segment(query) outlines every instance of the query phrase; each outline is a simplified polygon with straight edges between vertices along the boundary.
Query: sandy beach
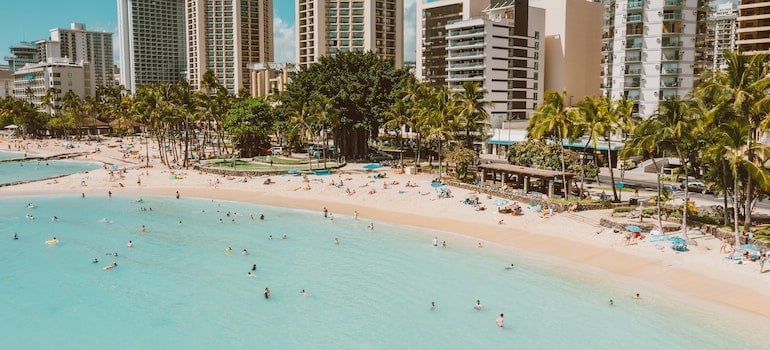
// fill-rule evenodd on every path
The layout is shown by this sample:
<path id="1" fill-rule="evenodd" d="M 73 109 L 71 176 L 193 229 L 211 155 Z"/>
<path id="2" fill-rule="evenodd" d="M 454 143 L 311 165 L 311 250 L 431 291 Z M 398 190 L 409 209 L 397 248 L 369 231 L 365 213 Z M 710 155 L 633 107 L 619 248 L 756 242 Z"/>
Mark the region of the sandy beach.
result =
<path id="1" fill-rule="evenodd" d="M 471 238 L 463 242 L 447 242 L 453 244 L 495 243 L 562 262 L 567 266 L 597 269 L 618 280 L 633 278 L 648 289 L 636 291 L 650 296 L 658 290 L 668 289 L 687 295 L 693 299 L 721 305 L 739 313 L 746 312 L 770 322 L 770 273 L 760 273 L 757 261 L 737 265 L 719 253 L 721 242 L 713 237 L 697 238 L 698 244 L 685 253 L 679 253 L 651 242 L 642 241 L 626 246 L 623 235 L 606 231 L 597 225 L 601 217 L 610 215 L 610 211 L 593 211 L 574 213 L 559 213 L 545 219 L 522 203 L 524 216 L 499 215 L 491 199 L 480 197 L 487 210 L 479 211 L 462 202 L 470 193 L 466 190 L 451 187 L 453 198 L 439 198 L 435 188 L 430 187 L 431 174 L 406 175 L 384 168 L 378 170 L 387 174 L 386 179 L 375 179 L 358 164 L 350 164 L 334 175 L 322 176 L 309 175 L 306 183 L 301 176 L 271 176 L 272 184 L 263 183 L 268 176 L 245 178 L 220 176 L 192 170 L 169 170 L 152 159 L 150 168 L 141 168 L 140 152 L 126 157 L 121 151 L 129 139 L 120 144 L 111 138 L 99 143 L 74 142 L 74 148 L 66 149 L 60 140 L 34 141 L 22 144 L 29 155 L 47 156 L 65 153 L 81 152 L 90 154 L 76 159 L 104 162 L 128 169 L 124 174 L 111 174 L 105 167 L 85 174 L 76 174 L 56 179 L 0 188 L 0 197 L 67 194 L 108 197 L 108 191 L 117 196 L 174 196 L 219 199 L 320 211 L 326 208 L 335 216 L 352 216 L 358 211 L 359 220 L 381 221 L 452 232 Z M 0 149 L 14 151 L 19 143 L 8 144 L 5 140 L 0 143 Z M 151 144 L 150 155 L 156 155 L 157 151 Z M 134 143 L 136 149 L 144 146 L 140 143 Z M 418 187 L 406 187 L 407 181 Z"/>

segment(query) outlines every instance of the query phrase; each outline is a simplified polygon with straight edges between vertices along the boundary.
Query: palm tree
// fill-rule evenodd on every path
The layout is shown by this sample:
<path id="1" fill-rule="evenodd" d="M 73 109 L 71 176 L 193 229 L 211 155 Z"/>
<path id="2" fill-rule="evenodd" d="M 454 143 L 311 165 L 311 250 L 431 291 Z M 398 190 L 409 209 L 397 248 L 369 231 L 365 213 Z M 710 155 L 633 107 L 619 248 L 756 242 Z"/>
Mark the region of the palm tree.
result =
<path id="1" fill-rule="evenodd" d="M 624 135 L 633 130 L 633 124 L 631 116 L 633 109 L 633 100 L 625 98 L 612 101 L 607 100 L 603 103 L 606 109 L 601 118 L 601 124 L 608 142 L 607 156 L 614 199 L 615 203 L 620 200 L 616 186 L 614 175 L 614 168 L 612 162 L 611 151 L 612 147 L 611 140 L 614 133 L 619 132 Z"/>
<path id="2" fill-rule="evenodd" d="M 420 113 L 422 121 L 420 124 L 427 140 L 436 142 L 438 146 L 438 151 L 437 158 L 439 166 L 438 171 L 438 177 L 440 180 L 442 173 L 442 159 L 441 161 L 442 147 L 444 141 L 451 139 L 454 135 L 456 121 L 452 119 L 454 115 L 452 109 L 454 101 L 452 92 L 445 85 L 430 95 Z"/>
<path id="3" fill-rule="evenodd" d="M 324 168 L 326 168 L 326 164 L 327 158 L 326 154 L 328 147 L 328 139 L 327 126 L 330 126 L 338 124 L 338 116 L 340 112 L 338 109 L 334 108 L 334 99 L 319 94 L 314 96 L 313 100 L 311 102 L 310 107 L 313 118 L 316 123 L 320 124 L 324 147 L 323 152 L 324 164 Z"/>
<path id="4" fill-rule="evenodd" d="M 549 136 L 555 144 L 561 145 L 564 139 L 573 134 L 571 130 L 574 126 L 574 115 L 568 112 L 568 108 L 564 105 L 564 96 L 566 96 L 566 92 L 559 93 L 554 91 L 547 91 L 544 96 L 543 103 L 539 106 L 530 119 L 528 127 L 528 137 L 534 139 L 541 139 Z M 564 147 L 561 147 L 561 158 L 563 189 L 564 196 L 567 198 L 567 193 L 565 152 Z"/>
<path id="5" fill-rule="evenodd" d="M 52 87 L 47 89 L 45 94 L 42 98 L 41 107 L 48 108 L 49 116 L 53 117 L 56 111 L 60 108 L 59 104 L 61 101 L 61 90 L 57 88 Z"/>
<path id="6" fill-rule="evenodd" d="M 387 120 L 382 126 L 387 130 L 394 130 L 396 133 L 398 143 L 401 156 L 400 163 L 403 164 L 403 129 L 410 124 L 411 120 L 407 103 L 402 99 L 395 100 L 395 102 L 385 114 Z"/>
<path id="7" fill-rule="evenodd" d="M 599 138 L 603 137 L 604 133 L 604 125 L 602 122 L 603 116 L 606 114 L 607 108 L 612 102 L 608 97 L 588 97 L 578 103 L 577 108 L 577 112 L 574 116 L 576 121 L 575 137 L 585 135 L 589 136 L 583 148 L 583 154 L 587 154 L 588 146 L 592 144 L 594 152 L 597 148 L 597 142 Z M 585 175 L 585 162 L 581 160 L 581 182 L 579 196 L 582 199 L 584 191 Z"/>
<path id="8" fill-rule="evenodd" d="M 766 54 L 759 54 L 745 55 L 738 51 L 729 51 L 724 54 L 727 70 L 719 72 L 710 72 L 706 74 L 701 85 L 698 90 L 700 94 L 720 98 L 719 103 L 729 107 L 733 112 L 727 115 L 732 115 L 738 120 L 750 125 L 748 144 L 753 144 L 760 137 L 762 121 L 767 117 L 767 107 L 770 102 L 766 92 L 770 86 L 770 68 L 767 63 L 770 56 Z M 751 176 L 746 175 L 745 189 L 744 222 L 744 228 L 749 229 L 751 222 L 751 207 L 754 197 L 752 193 L 752 180 Z M 750 147 L 745 150 L 749 152 L 748 158 L 753 161 L 752 148 Z"/>
<path id="9" fill-rule="evenodd" d="M 486 136 L 486 130 L 488 125 L 489 115 L 485 108 L 491 104 L 484 100 L 487 91 L 477 82 L 466 81 L 462 84 L 463 88 L 462 92 L 458 93 L 455 107 L 458 114 L 460 127 L 465 131 L 466 147 L 472 150 L 473 142 L 472 133 L 477 133 L 483 137 Z"/>
<path id="10" fill-rule="evenodd" d="M 659 104 L 658 110 L 649 120 L 648 131 L 655 135 L 653 138 L 661 149 L 673 150 L 677 155 L 684 171 L 685 179 L 688 179 L 688 164 L 690 148 L 694 147 L 696 135 L 694 135 L 697 121 L 695 112 L 692 105 L 689 101 L 674 99 L 670 99 L 664 101 Z M 689 194 L 688 190 L 688 186 L 684 186 L 684 203 L 682 217 L 682 232 L 687 237 L 687 218 Z"/>
<path id="11" fill-rule="evenodd" d="M 293 101 L 287 108 L 287 114 L 289 118 L 290 130 L 290 138 L 298 140 L 301 145 L 305 145 L 312 137 L 312 117 L 310 104 L 306 101 Z M 308 150 L 309 169 L 312 169 L 312 164 L 309 151 Z"/>
<path id="12" fill-rule="evenodd" d="M 415 155 L 415 163 L 418 167 L 420 163 L 420 153 L 422 133 L 422 129 L 421 125 L 423 121 L 422 112 L 432 92 L 431 86 L 427 83 L 421 83 L 414 80 L 407 84 L 404 90 L 404 95 L 402 99 L 407 105 L 407 106 L 410 121 L 406 125 L 410 125 L 416 134 L 415 146 L 416 150 Z"/>

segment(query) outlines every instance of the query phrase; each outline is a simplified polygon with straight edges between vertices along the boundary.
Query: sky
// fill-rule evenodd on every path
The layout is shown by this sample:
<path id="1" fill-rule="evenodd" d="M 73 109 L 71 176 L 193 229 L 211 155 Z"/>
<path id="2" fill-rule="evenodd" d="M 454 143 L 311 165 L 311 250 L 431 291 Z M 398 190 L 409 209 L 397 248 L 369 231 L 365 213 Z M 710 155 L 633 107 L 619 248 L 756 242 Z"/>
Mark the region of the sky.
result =
<path id="1" fill-rule="evenodd" d="M 21 41 L 33 41 L 50 38 L 50 28 L 69 28 L 71 22 L 84 23 L 88 30 L 106 31 L 114 33 L 115 62 L 119 61 L 117 35 L 117 0 L 77 0 L 71 1 L 51 0 L 19 1 L 4 1 L 0 18 L 0 57 L 10 56 L 9 47 Z M 276 62 L 295 62 L 295 0 L 274 0 L 274 41 Z M 405 60 L 413 62 L 415 55 L 415 0 L 404 0 L 405 14 Z M 7 64 L 4 58 L 0 64 Z"/>

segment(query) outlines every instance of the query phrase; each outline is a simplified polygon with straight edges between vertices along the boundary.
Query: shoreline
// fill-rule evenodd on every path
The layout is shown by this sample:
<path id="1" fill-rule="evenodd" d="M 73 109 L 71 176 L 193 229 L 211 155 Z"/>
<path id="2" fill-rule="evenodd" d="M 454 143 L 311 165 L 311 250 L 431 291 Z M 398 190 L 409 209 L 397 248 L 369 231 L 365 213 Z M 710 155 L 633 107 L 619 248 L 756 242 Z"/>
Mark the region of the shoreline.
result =
<path id="1" fill-rule="evenodd" d="M 184 197 L 225 200 L 321 212 L 325 206 L 334 214 L 352 216 L 355 210 L 360 212 L 360 218 L 454 233 L 466 238 L 494 243 L 506 248 L 525 251 L 527 255 L 538 256 L 597 270 L 611 280 L 633 279 L 639 285 L 652 284 L 642 295 L 649 295 L 661 287 L 691 298 L 737 311 L 770 321 L 770 273 L 759 274 L 756 263 L 741 265 L 726 262 L 718 253 L 719 240 L 705 238 L 690 252 L 678 254 L 668 249 L 656 249 L 653 243 L 644 242 L 625 247 L 619 234 L 599 233 L 592 220 L 609 212 L 581 212 L 578 217 L 561 213 L 545 219 L 525 208 L 525 215 L 517 217 L 505 216 L 503 225 L 496 224 L 501 216 L 493 207 L 479 213 L 461 202 L 465 192 L 453 187 L 455 198 L 437 199 L 430 185 L 430 174 L 410 175 L 394 174 L 388 170 L 386 180 L 375 181 L 354 167 L 340 174 L 321 176 L 311 175 L 305 184 L 300 177 L 272 176 L 276 184 L 263 186 L 262 181 L 266 176 L 252 178 L 244 183 L 239 179 L 201 173 L 191 170 L 175 170 L 184 178 L 169 180 L 170 171 L 162 169 L 157 164 L 151 169 L 128 170 L 121 188 L 116 181 L 108 181 L 108 170 L 100 169 L 59 178 L 56 184 L 41 181 L 0 188 L 0 195 L 7 197 L 67 195 L 107 196 L 107 190 L 118 196 L 175 196 L 176 190 Z M 79 160 L 115 163 L 122 156 L 101 152 Z M 359 193 L 347 196 L 342 189 L 327 183 L 339 178 Z M 407 181 L 418 183 L 420 187 L 408 189 L 402 186 Z M 390 181 L 399 182 L 387 190 L 380 185 Z M 376 193 L 367 196 L 369 189 L 377 189 Z M 312 186 L 312 190 L 303 190 L 302 186 Z M 89 181 L 87 186 L 80 186 L 81 181 Z M 127 166 L 137 165 L 126 161 Z M 140 178 L 141 186 L 135 183 Z M 490 206 L 492 201 L 484 200 Z"/>

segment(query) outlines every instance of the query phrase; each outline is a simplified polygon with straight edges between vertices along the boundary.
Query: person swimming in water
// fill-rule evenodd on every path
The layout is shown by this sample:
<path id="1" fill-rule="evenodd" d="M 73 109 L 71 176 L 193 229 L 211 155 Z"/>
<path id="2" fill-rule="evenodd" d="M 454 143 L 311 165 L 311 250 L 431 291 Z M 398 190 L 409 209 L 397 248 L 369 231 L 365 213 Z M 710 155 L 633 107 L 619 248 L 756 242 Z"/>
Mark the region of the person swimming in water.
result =
<path id="1" fill-rule="evenodd" d="M 437 308 L 437 304 L 436 306 L 435 302 L 431 302 L 431 307 L 430 305 L 431 310 L 435 310 Z"/>
<path id="2" fill-rule="evenodd" d="M 98 263 L 99 262 L 98 258 L 94 258 L 92 261 L 92 263 Z"/>
<path id="3" fill-rule="evenodd" d="M 253 264 L 252 269 L 251 267 L 251 271 L 255 271 L 257 268 L 256 264 Z"/>
<path id="4" fill-rule="evenodd" d="M 301 289 L 300 293 L 301 295 L 306 297 L 310 295 L 305 289 Z"/>
<path id="5" fill-rule="evenodd" d="M 129 240 L 127 244 L 127 247 L 132 248 L 133 246 L 133 244 L 132 240 Z"/>
<path id="6" fill-rule="evenodd" d="M 264 293 L 263 292 L 265 299 L 268 299 L 270 295 L 270 291 L 269 288 L 265 288 Z"/>
<path id="7" fill-rule="evenodd" d="M 474 305 L 474 309 L 478 310 L 482 310 L 483 309 L 483 305 L 480 302 L 480 300 L 476 300 L 475 304 Z"/>
<path id="8" fill-rule="evenodd" d="M 250 271 L 247 272 L 247 277 L 256 277 L 256 275 L 252 274 L 252 272 Z"/>
<path id="9" fill-rule="evenodd" d="M 339 239 L 337 238 L 335 238 L 334 243 L 338 245 L 339 243 Z"/>
<path id="10" fill-rule="evenodd" d="M 506 265 L 505 270 L 512 270 L 516 267 L 515 266 L 512 262 L 510 265 L 511 266 L 507 266 Z"/>
<path id="11" fill-rule="evenodd" d="M 111 264 L 107 265 L 104 267 L 102 268 L 105 270 L 110 270 L 116 267 L 118 263 L 114 262 Z"/>
<path id="12" fill-rule="evenodd" d="M 503 328 L 504 326 L 504 315 L 502 312 L 499 317 L 496 319 L 496 323 L 498 327 Z"/>
<path id="13" fill-rule="evenodd" d="M 249 255 L 249 251 L 248 253 L 247 249 L 243 249 L 242 252 L 243 255 Z"/>
<path id="14" fill-rule="evenodd" d="M 231 253 L 232 252 L 232 248 L 228 246 L 225 250 L 226 250 L 227 253 Z"/>
<path id="15" fill-rule="evenodd" d="M 437 236 L 434 236 L 432 243 L 433 246 L 436 247 L 438 246 L 438 241 Z"/>
<path id="16" fill-rule="evenodd" d="M 18 240 L 18 234 L 14 232 L 13 237 L 14 240 Z"/>

